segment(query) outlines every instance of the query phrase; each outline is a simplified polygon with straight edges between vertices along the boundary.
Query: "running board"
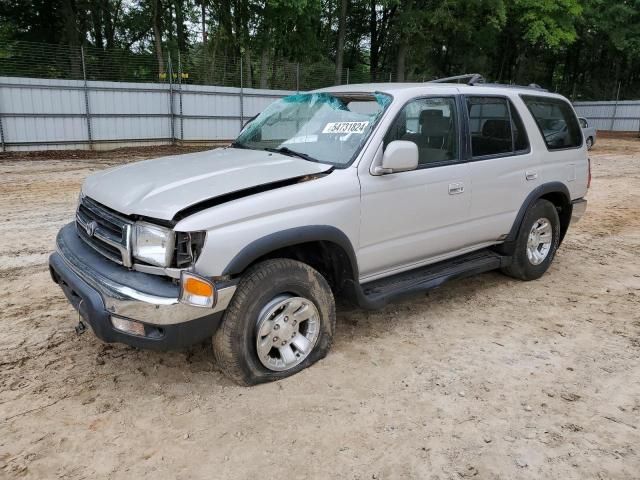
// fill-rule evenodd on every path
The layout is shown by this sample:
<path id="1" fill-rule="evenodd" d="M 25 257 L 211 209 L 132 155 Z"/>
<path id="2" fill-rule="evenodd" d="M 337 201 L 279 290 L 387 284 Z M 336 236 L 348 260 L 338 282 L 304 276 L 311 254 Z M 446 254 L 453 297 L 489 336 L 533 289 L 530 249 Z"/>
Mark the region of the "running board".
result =
<path id="1" fill-rule="evenodd" d="M 352 280 L 346 286 L 347 292 L 361 308 L 378 309 L 383 307 L 388 303 L 408 295 L 427 291 L 438 287 L 447 281 L 467 277 L 509 265 L 512 257 L 502 256 L 488 249 L 483 249 L 451 259 L 411 270 L 360 285 L 356 285 Z"/>

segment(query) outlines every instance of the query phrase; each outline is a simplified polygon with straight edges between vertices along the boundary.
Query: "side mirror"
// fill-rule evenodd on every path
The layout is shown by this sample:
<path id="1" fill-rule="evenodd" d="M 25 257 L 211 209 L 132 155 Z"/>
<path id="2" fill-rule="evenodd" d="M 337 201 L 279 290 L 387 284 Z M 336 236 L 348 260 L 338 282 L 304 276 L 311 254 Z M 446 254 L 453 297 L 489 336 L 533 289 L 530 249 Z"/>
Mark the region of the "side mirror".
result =
<path id="1" fill-rule="evenodd" d="M 383 174 L 401 172 L 415 170 L 418 165 L 418 160 L 419 154 L 417 145 L 414 142 L 401 140 L 397 140 L 389 143 L 384 151 L 382 161 L 382 165 L 374 168 L 374 173 L 379 175 Z"/>

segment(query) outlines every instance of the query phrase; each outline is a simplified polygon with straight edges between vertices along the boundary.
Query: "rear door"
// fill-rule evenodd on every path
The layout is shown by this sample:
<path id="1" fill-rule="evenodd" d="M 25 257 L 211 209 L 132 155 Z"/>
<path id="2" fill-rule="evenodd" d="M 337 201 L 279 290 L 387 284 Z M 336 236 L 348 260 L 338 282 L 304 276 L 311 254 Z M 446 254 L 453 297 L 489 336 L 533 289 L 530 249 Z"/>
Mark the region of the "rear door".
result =
<path id="1" fill-rule="evenodd" d="M 469 128 L 469 138 L 471 151 L 470 170 L 472 185 L 472 195 L 468 230 L 469 242 L 477 244 L 486 244 L 498 242 L 507 235 L 526 196 L 541 182 L 538 160 L 532 155 L 528 136 L 521 117 L 513 101 L 506 96 L 494 95 L 466 95 L 465 100 L 465 111 Z"/>

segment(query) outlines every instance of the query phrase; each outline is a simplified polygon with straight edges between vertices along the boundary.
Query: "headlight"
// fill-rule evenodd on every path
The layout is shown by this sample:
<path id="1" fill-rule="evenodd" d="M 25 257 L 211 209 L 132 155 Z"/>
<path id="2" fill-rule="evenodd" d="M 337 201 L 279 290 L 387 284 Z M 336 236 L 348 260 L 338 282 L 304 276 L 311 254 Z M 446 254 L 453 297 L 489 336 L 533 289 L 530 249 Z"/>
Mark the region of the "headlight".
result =
<path id="1" fill-rule="evenodd" d="M 156 266 L 169 267 L 171 263 L 174 251 L 174 232 L 170 229 L 144 222 L 137 222 L 134 227 L 133 244 L 133 254 L 135 258 Z"/>

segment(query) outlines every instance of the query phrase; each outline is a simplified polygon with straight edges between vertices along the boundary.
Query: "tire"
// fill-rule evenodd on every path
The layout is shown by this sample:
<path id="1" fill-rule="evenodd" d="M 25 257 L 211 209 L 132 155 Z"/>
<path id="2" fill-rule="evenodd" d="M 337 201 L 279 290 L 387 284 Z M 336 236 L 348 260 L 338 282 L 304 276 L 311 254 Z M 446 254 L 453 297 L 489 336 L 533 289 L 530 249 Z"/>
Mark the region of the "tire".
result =
<path id="1" fill-rule="evenodd" d="M 547 270 L 553 260 L 559 244 L 560 234 L 560 224 L 556 207 L 549 201 L 540 198 L 530 207 L 525 215 L 517 235 L 511 264 L 502 269 L 503 273 L 515 278 L 527 281 L 540 278 Z M 530 238 L 531 232 L 535 226 L 537 233 L 548 230 L 551 238 L 547 249 L 543 247 L 543 239 L 548 239 L 546 235 Z M 539 220 L 547 220 L 549 228 L 547 229 L 545 224 Z"/>
<path id="2" fill-rule="evenodd" d="M 588 137 L 586 141 L 586 145 L 588 150 L 591 150 L 593 146 L 593 139 L 592 137 Z"/>
<path id="3" fill-rule="evenodd" d="M 214 354 L 221 371 L 238 384 L 246 386 L 277 380 L 290 376 L 313 364 L 327 355 L 332 343 L 336 320 L 334 299 L 329 285 L 321 274 L 305 263 L 288 259 L 275 259 L 265 261 L 250 268 L 242 278 L 220 325 L 213 338 Z M 307 337 L 306 351 L 297 347 L 300 339 L 294 340 L 296 333 Z M 296 319 L 287 323 L 289 313 L 291 319 L 300 318 L 302 310 L 311 316 L 306 320 L 302 319 L 295 330 Z M 287 359 L 292 360 L 291 351 L 297 357 L 293 360 L 298 363 L 286 367 Z M 266 358 L 270 362 L 269 367 L 264 363 Z M 277 341 L 271 348 L 270 340 Z M 285 351 L 287 355 L 283 356 L 278 352 Z M 290 342 L 283 347 L 280 342 Z M 282 338 L 275 336 L 283 332 Z M 300 302 L 302 306 L 295 310 Z M 268 330 L 268 336 L 262 336 Z M 276 323 L 279 328 L 276 333 Z"/>

